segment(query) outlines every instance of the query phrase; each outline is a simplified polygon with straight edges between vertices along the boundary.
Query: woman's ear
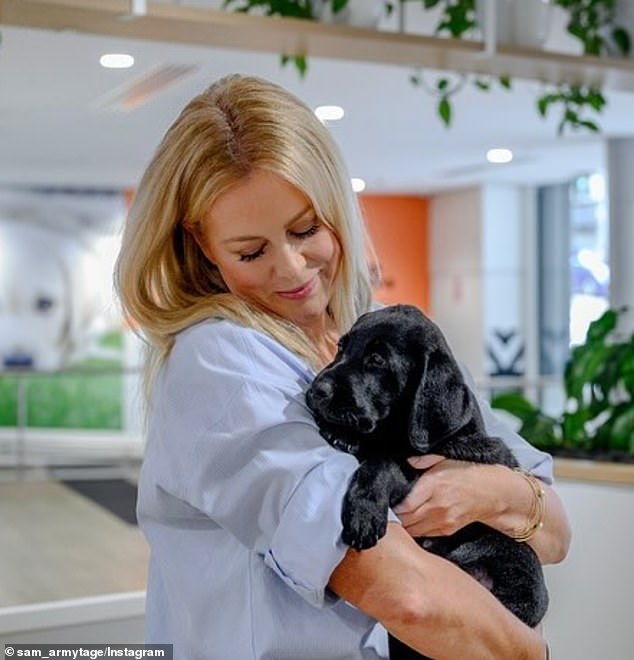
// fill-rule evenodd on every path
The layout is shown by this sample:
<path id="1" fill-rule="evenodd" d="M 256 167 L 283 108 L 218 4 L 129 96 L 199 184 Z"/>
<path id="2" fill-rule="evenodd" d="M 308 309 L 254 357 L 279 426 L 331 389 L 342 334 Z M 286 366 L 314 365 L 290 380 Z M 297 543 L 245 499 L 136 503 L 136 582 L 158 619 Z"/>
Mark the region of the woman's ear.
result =
<path id="1" fill-rule="evenodd" d="M 210 249 L 200 229 L 200 223 L 194 224 L 184 222 L 182 225 L 186 233 L 193 238 L 198 247 L 210 263 L 214 264 L 215 262 Z"/>

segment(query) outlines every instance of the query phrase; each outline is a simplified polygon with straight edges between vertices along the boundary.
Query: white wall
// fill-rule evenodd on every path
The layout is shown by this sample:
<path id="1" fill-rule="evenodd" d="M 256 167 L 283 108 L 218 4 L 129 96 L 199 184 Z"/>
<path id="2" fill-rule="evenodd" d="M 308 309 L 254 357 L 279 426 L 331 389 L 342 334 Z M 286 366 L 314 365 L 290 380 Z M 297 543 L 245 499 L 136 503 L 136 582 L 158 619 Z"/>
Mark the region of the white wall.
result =
<path id="1" fill-rule="evenodd" d="M 566 507 L 573 528 L 573 541 L 569 555 L 562 564 L 545 568 L 551 596 L 551 605 L 545 621 L 546 633 L 551 645 L 553 660 L 631 660 L 634 656 L 634 568 L 634 487 L 561 481 L 557 485 L 557 489 Z"/>
<path id="2" fill-rule="evenodd" d="M 529 238 L 535 212 L 533 190 L 513 185 L 488 185 L 480 188 L 470 188 L 441 194 L 432 198 L 430 208 L 430 248 L 431 315 L 440 325 L 458 358 L 466 364 L 477 379 L 492 371 L 493 365 L 486 357 L 486 345 L 491 345 L 505 367 L 521 346 L 525 346 L 530 359 L 534 354 L 527 318 L 534 318 L 533 279 L 527 276 L 536 257 Z M 507 345 L 499 340 L 494 331 L 515 333 Z M 533 368 L 522 360 L 521 369 L 530 372 Z"/>
<path id="3" fill-rule="evenodd" d="M 440 326 L 457 357 L 468 366 L 476 378 L 482 376 L 483 315 L 481 200 L 480 190 L 476 187 L 435 196 L 430 202 L 430 283 L 431 315 Z"/>

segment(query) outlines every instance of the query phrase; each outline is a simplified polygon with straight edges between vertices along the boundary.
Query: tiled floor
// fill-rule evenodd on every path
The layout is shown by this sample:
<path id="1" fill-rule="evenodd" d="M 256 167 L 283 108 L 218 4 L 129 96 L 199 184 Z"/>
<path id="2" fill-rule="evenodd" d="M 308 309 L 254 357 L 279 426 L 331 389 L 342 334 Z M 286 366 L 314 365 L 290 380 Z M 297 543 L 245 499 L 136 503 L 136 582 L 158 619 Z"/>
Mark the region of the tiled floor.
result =
<path id="1" fill-rule="evenodd" d="M 54 480 L 37 478 L 0 482 L 0 607 L 145 589 L 149 551 L 141 532 L 137 527 L 124 522 L 97 504 L 75 493 Z"/>

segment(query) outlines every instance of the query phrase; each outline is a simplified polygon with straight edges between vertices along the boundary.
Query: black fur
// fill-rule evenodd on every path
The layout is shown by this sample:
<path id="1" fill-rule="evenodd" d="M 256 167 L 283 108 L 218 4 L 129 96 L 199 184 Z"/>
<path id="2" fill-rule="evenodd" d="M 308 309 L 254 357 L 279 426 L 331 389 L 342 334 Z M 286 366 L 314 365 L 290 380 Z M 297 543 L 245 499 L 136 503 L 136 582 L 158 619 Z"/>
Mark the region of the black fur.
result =
<path id="1" fill-rule="evenodd" d="M 432 453 L 459 460 L 516 467 L 518 462 L 503 442 L 486 434 L 480 410 L 439 328 L 418 309 L 407 305 L 397 305 L 364 314 L 342 339 L 336 359 L 318 374 L 307 393 L 307 402 L 325 439 L 333 446 L 358 456 L 360 463 L 344 499 L 342 515 L 344 542 L 359 550 L 371 547 L 386 533 L 388 507 L 398 504 L 408 493 L 420 475 L 406 460 L 409 456 Z M 472 523 L 451 536 L 416 539 L 422 547 L 453 562 L 488 588 L 511 611 L 531 627 L 536 626 L 544 616 L 548 605 L 548 596 L 539 560 L 532 549 L 481 523 Z M 390 658 L 422 658 L 419 654 L 390 637 Z"/>

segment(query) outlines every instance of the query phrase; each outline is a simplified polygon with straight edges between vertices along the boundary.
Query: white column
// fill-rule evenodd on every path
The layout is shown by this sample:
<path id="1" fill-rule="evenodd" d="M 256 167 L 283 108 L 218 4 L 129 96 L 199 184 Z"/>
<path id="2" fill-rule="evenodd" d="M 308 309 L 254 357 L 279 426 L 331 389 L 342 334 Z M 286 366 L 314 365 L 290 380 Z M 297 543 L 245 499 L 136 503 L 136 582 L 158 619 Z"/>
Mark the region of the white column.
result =
<path id="1" fill-rule="evenodd" d="M 607 140 L 609 229 L 610 235 L 609 245 L 610 277 L 610 306 L 614 308 L 629 307 L 629 313 L 623 320 L 622 330 L 629 334 L 634 330 L 634 138 L 620 138 Z"/>

